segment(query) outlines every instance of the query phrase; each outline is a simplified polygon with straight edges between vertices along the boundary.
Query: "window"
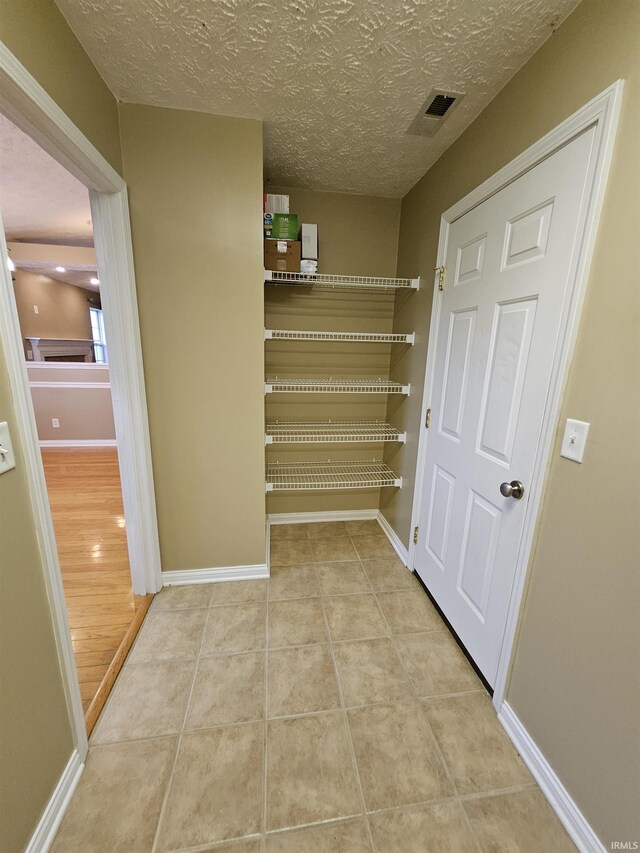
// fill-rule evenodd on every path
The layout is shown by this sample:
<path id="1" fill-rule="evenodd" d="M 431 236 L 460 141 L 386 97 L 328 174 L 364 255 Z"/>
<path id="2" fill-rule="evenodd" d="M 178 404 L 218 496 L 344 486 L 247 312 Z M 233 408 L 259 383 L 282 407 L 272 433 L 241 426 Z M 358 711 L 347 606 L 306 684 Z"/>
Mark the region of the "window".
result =
<path id="1" fill-rule="evenodd" d="M 90 308 L 90 316 L 93 342 L 95 362 L 102 364 L 108 363 L 105 333 L 104 328 L 103 313 L 101 309 L 95 308 Z"/>

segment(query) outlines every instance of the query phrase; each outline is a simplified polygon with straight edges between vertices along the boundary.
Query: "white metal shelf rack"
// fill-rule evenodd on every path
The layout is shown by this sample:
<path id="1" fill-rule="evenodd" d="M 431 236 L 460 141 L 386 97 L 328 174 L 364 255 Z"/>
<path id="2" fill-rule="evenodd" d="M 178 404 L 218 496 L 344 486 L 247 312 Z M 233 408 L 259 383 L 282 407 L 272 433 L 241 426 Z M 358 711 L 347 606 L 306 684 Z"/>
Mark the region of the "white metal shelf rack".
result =
<path id="1" fill-rule="evenodd" d="M 280 393 L 317 393 L 400 394 L 408 396 L 410 392 L 410 385 L 383 379 L 353 379 L 341 378 L 274 377 L 265 379 L 265 394 Z"/>
<path id="2" fill-rule="evenodd" d="M 275 463 L 267 465 L 266 491 L 340 490 L 391 487 L 401 488 L 402 480 L 386 464 L 378 460 L 356 462 L 341 462 Z"/>
<path id="3" fill-rule="evenodd" d="M 318 289 L 339 289 L 373 291 L 419 290 L 420 278 L 369 277 L 323 274 L 309 275 L 298 273 L 264 270 L 265 283 L 276 285 L 311 287 Z"/>
<path id="4" fill-rule="evenodd" d="M 311 341 L 330 341 L 364 343 L 398 343 L 415 345 L 415 333 L 404 334 L 386 333 L 352 332 L 328 331 L 314 331 L 271 329 L 264 329 L 265 340 L 288 340 Z"/>
<path id="5" fill-rule="evenodd" d="M 336 421 L 314 422 L 282 422 L 277 421 L 266 423 L 265 444 L 353 443 L 406 442 L 406 432 L 402 432 L 384 421 Z"/>

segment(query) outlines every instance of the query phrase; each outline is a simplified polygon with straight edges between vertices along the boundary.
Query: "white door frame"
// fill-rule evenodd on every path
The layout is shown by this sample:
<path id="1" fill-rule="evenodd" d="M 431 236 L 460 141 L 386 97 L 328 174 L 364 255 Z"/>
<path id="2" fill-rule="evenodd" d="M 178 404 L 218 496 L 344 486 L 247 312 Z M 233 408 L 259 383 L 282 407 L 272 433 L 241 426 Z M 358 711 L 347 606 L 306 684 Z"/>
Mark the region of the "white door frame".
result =
<path id="1" fill-rule="evenodd" d="M 547 473 L 570 363 L 573 354 L 603 200 L 623 93 L 623 80 L 618 80 L 486 181 L 442 214 L 436 267 L 445 265 L 449 230 L 452 223 L 515 180 L 589 128 L 595 127 L 594 152 L 587 175 L 587 198 L 581 209 L 576 253 L 569 271 L 569 308 L 561 331 L 545 406 L 540 439 L 537 450 L 522 534 L 494 689 L 493 704 L 499 712 L 503 704 L 532 546 L 547 481 Z M 441 311 L 442 295 L 438 288 L 439 276 L 436 272 L 421 417 L 421 424 L 425 423 L 426 411 L 431 405 L 436 348 Z M 420 431 L 411 530 L 419 524 L 424 482 L 424 473 L 429 431 L 421 427 Z M 409 567 L 415 567 L 416 547 L 411 539 L 409 554 Z"/>
<path id="2" fill-rule="evenodd" d="M 149 434 L 126 185 L 124 181 L 11 52 L 0 41 L 0 110 L 88 188 L 90 193 L 97 261 L 101 280 L 107 338 L 109 342 L 109 365 L 133 591 L 138 595 L 157 591 L 162 587 L 161 568 Z M 7 252 L 4 234 L 0 227 L 0 340 L 7 362 L 18 432 L 21 440 L 55 638 L 76 747 L 83 761 L 88 745 L 55 540 L 11 277 L 5 262 Z"/>

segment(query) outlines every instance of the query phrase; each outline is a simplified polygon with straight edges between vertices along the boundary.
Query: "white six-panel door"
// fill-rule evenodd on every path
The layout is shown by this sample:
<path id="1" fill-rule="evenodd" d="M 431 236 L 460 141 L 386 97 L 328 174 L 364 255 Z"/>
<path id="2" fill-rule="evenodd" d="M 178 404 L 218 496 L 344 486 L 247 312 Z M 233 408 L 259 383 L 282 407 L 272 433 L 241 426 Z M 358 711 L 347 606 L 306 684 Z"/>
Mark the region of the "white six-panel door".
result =
<path id="1" fill-rule="evenodd" d="M 576 247 L 579 218 L 594 139 L 592 128 L 449 226 L 446 259 L 447 275 L 438 324 L 431 400 L 431 424 L 426 451 L 418 540 L 414 566 L 490 685 L 494 685 L 531 480 L 568 288 L 570 266 Z M 523 498 L 503 497 L 499 486 L 518 480 L 525 486 Z"/>

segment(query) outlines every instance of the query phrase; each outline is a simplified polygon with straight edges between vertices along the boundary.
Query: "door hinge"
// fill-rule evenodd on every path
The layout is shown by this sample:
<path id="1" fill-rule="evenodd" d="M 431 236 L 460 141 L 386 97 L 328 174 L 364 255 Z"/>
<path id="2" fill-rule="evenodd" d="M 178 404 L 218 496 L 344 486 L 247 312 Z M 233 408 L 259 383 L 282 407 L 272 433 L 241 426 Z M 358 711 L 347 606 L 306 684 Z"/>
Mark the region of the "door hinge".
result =
<path id="1" fill-rule="evenodd" d="M 413 539 L 413 543 L 416 544 L 418 543 L 418 537 L 419 529 L 417 526 L 414 528 Z"/>
<path id="2" fill-rule="evenodd" d="M 426 412 L 425 424 L 425 428 L 428 429 L 430 428 L 431 416 L 431 408 L 428 408 Z"/>
<path id="3" fill-rule="evenodd" d="M 446 266 L 440 266 L 434 269 L 438 274 L 438 291 L 444 291 L 444 287 L 446 275 Z"/>

